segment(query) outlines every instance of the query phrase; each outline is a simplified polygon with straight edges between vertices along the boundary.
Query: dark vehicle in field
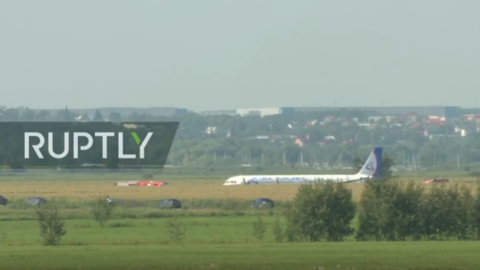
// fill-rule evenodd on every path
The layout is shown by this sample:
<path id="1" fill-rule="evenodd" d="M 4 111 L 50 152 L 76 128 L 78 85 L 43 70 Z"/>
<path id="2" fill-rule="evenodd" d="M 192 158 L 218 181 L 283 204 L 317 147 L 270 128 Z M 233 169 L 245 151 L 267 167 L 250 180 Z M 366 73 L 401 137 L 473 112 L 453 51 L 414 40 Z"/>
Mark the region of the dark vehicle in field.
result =
<path id="1" fill-rule="evenodd" d="M 160 208 L 169 209 L 178 209 L 182 207 L 182 202 L 176 199 L 163 199 L 165 200 L 161 200 L 159 206 Z"/>
<path id="2" fill-rule="evenodd" d="M 253 201 L 252 202 L 251 207 L 256 208 L 273 208 L 274 206 L 274 201 L 270 200 L 272 199 L 264 198 L 258 198 Z"/>
<path id="3" fill-rule="evenodd" d="M 0 195 L 0 205 L 5 205 L 3 206 L 7 205 L 8 201 L 4 196 Z"/>
<path id="4" fill-rule="evenodd" d="M 48 201 L 45 198 L 41 197 L 31 197 L 27 199 L 27 204 L 32 205 L 38 205 L 46 203 Z"/>

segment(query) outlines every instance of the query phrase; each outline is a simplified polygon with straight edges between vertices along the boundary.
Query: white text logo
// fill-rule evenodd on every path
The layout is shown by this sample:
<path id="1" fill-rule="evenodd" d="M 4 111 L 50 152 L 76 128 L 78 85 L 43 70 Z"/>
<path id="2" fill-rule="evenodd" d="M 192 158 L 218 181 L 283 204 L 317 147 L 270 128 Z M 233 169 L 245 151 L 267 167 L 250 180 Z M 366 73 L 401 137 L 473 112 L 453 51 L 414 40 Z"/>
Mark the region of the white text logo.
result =
<path id="1" fill-rule="evenodd" d="M 41 133 L 35 132 L 26 132 L 24 135 L 24 159 L 30 159 L 30 148 L 33 149 L 39 159 L 45 159 L 40 150 L 45 144 L 45 138 Z M 85 151 L 90 149 L 93 145 L 93 137 L 89 133 L 83 132 L 73 132 L 73 158 L 78 160 L 79 151 Z M 50 156 L 56 159 L 61 159 L 66 157 L 70 153 L 69 144 L 70 132 L 64 132 L 64 149 L 62 153 L 58 154 L 54 152 L 53 148 L 54 132 L 48 132 L 48 152 Z M 93 136 L 102 138 L 102 158 L 107 160 L 108 156 L 107 142 L 109 137 L 115 137 L 115 132 L 95 132 Z M 145 159 L 145 148 L 153 134 L 153 132 L 148 132 L 144 140 L 140 143 L 140 139 L 135 132 L 130 132 L 139 147 L 139 155 L 140 159 Z M 137 159 L 137 154 L 124 154 L 124 132 L 118 132 L 118 159 Z M 39 139 L 39 143 L 36 145 L 30 145 L 30 140 L 33 136 Z M 79 142 L 80 137 L 86 138 L 88 142 L 80 147 Z"/>

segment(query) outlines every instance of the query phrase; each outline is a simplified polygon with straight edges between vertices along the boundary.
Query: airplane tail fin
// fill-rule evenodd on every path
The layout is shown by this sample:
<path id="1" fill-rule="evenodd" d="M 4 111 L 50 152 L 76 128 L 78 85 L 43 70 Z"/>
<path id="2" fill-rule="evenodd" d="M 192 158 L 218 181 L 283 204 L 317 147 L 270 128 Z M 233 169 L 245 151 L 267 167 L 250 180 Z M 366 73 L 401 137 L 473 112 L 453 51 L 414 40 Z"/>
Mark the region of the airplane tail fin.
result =
<path id="1" fill-rule="evenodd" d="M 371 153 L 362 167 L 358 173 L 360 175 L 364 175 L 373 178 L 378 178 L 381 176 L 382 162 L 382 152 L 383 148 L 381 147 L 376 147 Z"/>

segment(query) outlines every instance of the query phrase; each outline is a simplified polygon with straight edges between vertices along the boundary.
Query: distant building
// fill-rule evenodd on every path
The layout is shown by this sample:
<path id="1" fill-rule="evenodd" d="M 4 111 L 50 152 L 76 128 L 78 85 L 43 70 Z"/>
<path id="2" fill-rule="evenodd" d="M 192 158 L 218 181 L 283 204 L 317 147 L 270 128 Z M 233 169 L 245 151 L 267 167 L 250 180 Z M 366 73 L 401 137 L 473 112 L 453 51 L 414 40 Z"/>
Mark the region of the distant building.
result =
<path id="1" fill-rule="evenodd" d="M 175 108 L 174 111 L 174 115 L 185 115 L 189 113 L 188 109 L 184 108 Z"/>
<path id="2" fill-rule="evenodd" d="M 283 108 L 285 107 L 273 107 L 271 108 L 251 108 L 237 109 L 236 112 L 237 115 L 246 116 L 260 116 L 262 117 L 270 115 L 287 114 L 293 114 L 295 110 L 294 109 L 294 108 L 289 107 Z"/>
<path id="3" fill-rule="evenodd" d="M 453 119 L 460 117 L 459 112 L 459 108 L 457 107 L 451 106 L 447 106 L 449 107 L 444 107 L 443 115 L 442 115 L 447 121 Z"/>
<path id="4" fill-rule="evenodd" d="M 295 111 L 296 110 L 292 107 L 284 107 L 280 108 L 280 114 L 289 115 L 293 114 Z"/>
<path id="5" fill-rule="evenodd" d="M 255 115 L 263 117 L 269 115 L 288 114 L 292 114 L 295 112 L 305 112 L 328 111 L 335 111 L 344 109 L 351 110 L 358 110 L 374 112 L 378 113 L 379 115 L 390 116 L 398 116 L 414 118 L 418 115 L 445 117 L 448 120 L 459 117 L 459 107 L 451 106 L 419 106 L 415 107 L 411 106 L 397 106 L 395 107 L 281 107 L 259 108 L 244 108 L 233 110 L 207 111 L 200 113 L 202 115 L 230 115 L 253 116 Z"/>
<path id="6" fill-rule="evenodd" d="M 204 111 L 199 114 L 205 116 L 222 115 L 232 115 L 230 116 L 236 115 L 236 110 L 220 110 L 216 111 Z"/>
<path id="7" fill-rule="evenodd" d="M 446 123 L 446 117 L 430 116 L 429 117 L 427 120 L 428 124 L 436 126 L 440 126 Z"/>

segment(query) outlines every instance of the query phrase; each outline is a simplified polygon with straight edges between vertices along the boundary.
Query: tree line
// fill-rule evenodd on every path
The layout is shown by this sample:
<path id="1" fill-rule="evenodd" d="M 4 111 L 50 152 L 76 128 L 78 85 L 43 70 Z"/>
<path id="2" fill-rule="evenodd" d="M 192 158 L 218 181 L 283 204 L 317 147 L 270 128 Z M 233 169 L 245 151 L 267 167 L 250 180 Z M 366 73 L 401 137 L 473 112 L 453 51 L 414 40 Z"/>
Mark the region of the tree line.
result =
<path id="1" fill-rule="evenodd" d="M 476 132 L 476 125 L 473 121 L 453 120 L 440 127 L 430 127 L 421 120 L 426 116 L 417 116 L 416 123 L 424 125 L 429 134 L 436 134 L 440 136 L 430 138 L 423 133 L 423 129 L 416 127 L 404 120 L 395 120 L 394 124 L 379 120 L 379 124 L 373 128 L 368 128 L 358 124 L 368 122 L 369 116 L 378 116 L 378 113 L 359 110 L 340 109 L 335 111 L 313 112 L 296 112 L 292 114 L 265 116 L 266 117 L 221 115 L 206 116 L 194 113 L 168 116 L 157 116 L 135 113 L 125 116 L 113 112 L 105 117 L 98 111 L 92 116 L 82 116 L 82 121 L 157 121 L 176 121 L 180 122 L 167 162 L 168 165 L 181 166 L 229 166 L 247 163 L 263 166 L 279 166 L 297 164 L 306 164 L 310 167 L 336 163 L 351 163 L 355 155 L 366 156 L 374 146 L 382 146 L 391 153 L 396 164 L 415 169 L 434 168 L 460 169 L 468 171 L 473 167 L 480 167 L 480 133 Z M 11 108 L 0 108 L 0 121 L 76 121 L 78 115 L 68 109 L 60 110 L 54 115 L 46 111 L 37 112 L 32 110 Z M 458 137 L 455 132 L 455 127 L 464 128 L 472 131 L 467 137 Z M 335 120 L 328 120 L 331 115 Z"/>
<path id="2" fill-rule="evenodd" d="M 412 182 L 401 182 L 394 180 L 385 180 L 381 181 L 370 181 L 365 184 L 360 200 L 357 205 L 352 199 L 352 192 L 341 183 L 311 184 L 301 186 L 294 200 L 292 208 L 287 212 L 287 226 L 285 232 L 288 241 L 342 241 L 352 236 L 358 241 L 392 241 L 451 240 L 480 240 L 480 185 L 474 195 L 469 188 L 456 184 L 450 187 L 443 185 L 434 185 L 428 192 L 425 187 Z M 354 229 L 352 222 L 358 212 L 358 227 Z"/>

